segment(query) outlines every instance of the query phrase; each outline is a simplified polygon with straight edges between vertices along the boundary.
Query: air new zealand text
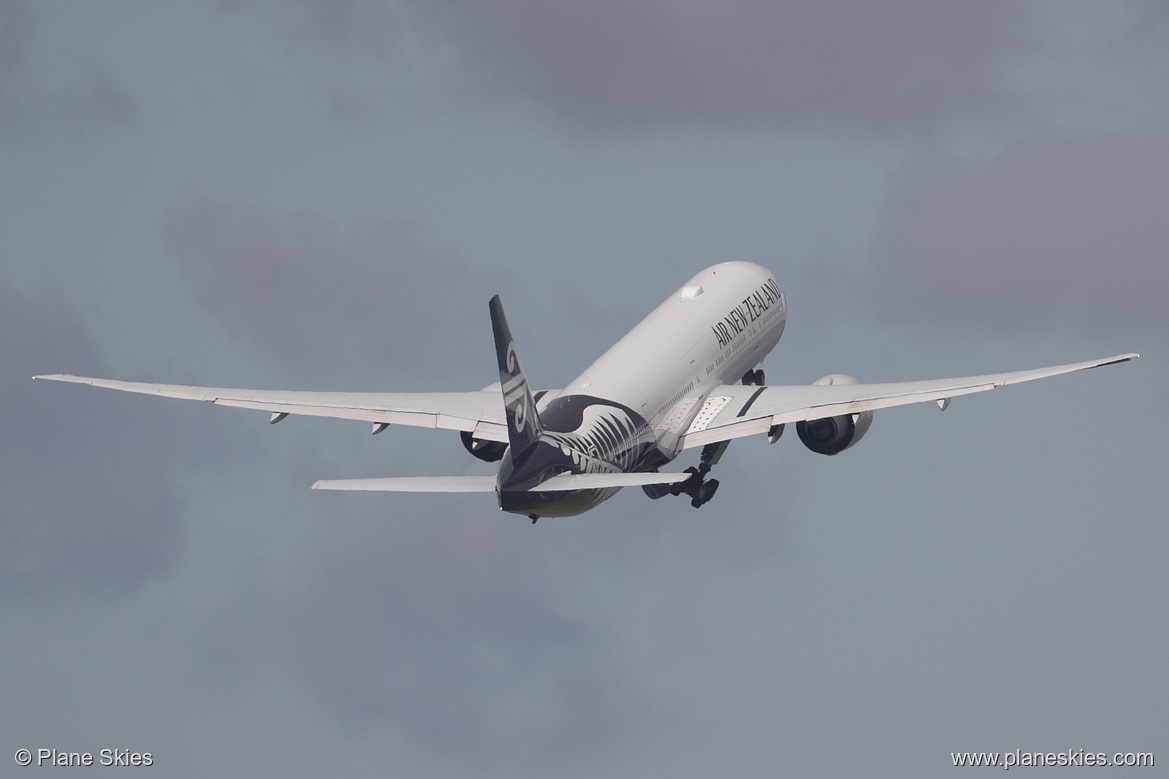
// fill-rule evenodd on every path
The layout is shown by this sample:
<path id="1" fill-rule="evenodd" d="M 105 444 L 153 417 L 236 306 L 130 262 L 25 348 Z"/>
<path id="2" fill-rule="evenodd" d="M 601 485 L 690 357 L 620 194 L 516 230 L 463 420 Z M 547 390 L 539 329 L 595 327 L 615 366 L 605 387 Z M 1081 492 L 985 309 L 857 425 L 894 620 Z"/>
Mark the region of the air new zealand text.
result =
<path id="1" fill-rule="evenodd" d="M 725 316 L 722 320 L 712 327 L 720 348 L 725 347 L 752 322 L 780 301 L 781 297 L 779 286 L 773 279 L 769 279 L 765 284 L 748 296 Z"/>

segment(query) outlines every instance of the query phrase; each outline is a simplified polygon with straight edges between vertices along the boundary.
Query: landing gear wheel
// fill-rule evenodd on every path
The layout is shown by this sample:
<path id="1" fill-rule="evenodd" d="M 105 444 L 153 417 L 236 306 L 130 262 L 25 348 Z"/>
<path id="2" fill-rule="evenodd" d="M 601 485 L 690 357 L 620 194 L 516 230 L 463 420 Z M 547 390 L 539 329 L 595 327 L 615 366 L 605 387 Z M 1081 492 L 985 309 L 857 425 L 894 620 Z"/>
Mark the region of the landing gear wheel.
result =
<path id="1" fill-rule="evenodd" d="M 765 376 L 762 369 L 751 371 L 749 371 L 743 375 L 741 380 L 743 385 L 754 385 L 763 386 L 765 383 Z"/>
<path id="2" fill-rule="evenodd" d="M 687 494 L 691 499 L 691 506 L 698 509 L 707 502 L 712 499 L 719 485 L 718 480 L 714 479 L 706 480 L 706 476 L 721 457 L 730 441 L 722 441 L 708 444 L 703 448 L 699 466 L 686 468 L 684 472 L 690 474 L 689 478 L 670 487 L 670 492 L 675 495 Z M 754 376 L 755 372 L 750 372 L 744 376 L 744 381 L 750 376 Z"/>
<path id="3" fill-rule="evenodd" d="M 694 508 L 698 508 L 711 500 L 714 496 L 718 488 L 719 484 L 718 480 L 712 479 L 699 485 L 697 489 L 693 492 L 691 504 Z"/>

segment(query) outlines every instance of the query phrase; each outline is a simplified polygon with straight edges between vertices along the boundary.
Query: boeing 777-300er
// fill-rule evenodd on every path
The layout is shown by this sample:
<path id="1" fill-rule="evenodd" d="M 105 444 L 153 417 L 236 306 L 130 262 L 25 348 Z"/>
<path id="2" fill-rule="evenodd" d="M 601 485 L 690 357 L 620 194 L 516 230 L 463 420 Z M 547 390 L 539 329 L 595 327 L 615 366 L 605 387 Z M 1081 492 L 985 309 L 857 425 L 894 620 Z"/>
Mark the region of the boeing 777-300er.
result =
<path id="1" fill-rule="evenodd" d="M 704 269 L 674 293 L 566 387 L 557 390 L 531 391 L 498 295 L 489 304 L 500 381 L 479 391 L 432 393 L 377 393 L 266 391 L 130 382 L 63 375 L 33 377 L 271 412 L 272 424 L 293 413 L 372 422 L 375 435 L 393 424 L 459 430 L 465 447 L 478 459 L 499 463 L 497 475 L 375 478 L 317 481 L 313 489 L 427 492 L 494 492 L 500 509 L 531 517 L 579 514 L 600 504 L 625 486 L 641 486 L 650 498 L 685 494 L 696 508 L 713 498 L 720 482 L 706 478 L 732 439 L 761 434 L 776 443 L 787 424 L 794 422 L 799 438 L 809 450 L 835 456 L 858 442 L 869 428 L 876 409 L 934 400 L 944 411 L 952 398 L 1001 386 L 1126 361 L 1138 356 L 1134 353 L 1054 367 L 952 379 L 864 384 L 847 375 L 829 374 L 809 385 L 767 386 L 758 365 L 780 340 L 786 321 L 786 297 L 771 273 L 761 266 L 743 262 L 727 262 Z M 699 465 L 677 472 L 658 472 L 687 449 L 701 448 Z"/>

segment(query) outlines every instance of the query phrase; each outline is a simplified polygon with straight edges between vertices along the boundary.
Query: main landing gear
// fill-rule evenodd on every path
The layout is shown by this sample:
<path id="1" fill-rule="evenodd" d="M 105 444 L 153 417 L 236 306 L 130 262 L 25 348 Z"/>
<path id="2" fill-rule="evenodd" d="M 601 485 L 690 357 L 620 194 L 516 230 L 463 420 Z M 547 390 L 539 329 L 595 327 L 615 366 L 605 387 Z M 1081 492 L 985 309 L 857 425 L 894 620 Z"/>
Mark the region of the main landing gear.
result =
<path id="1" fill-rule="evenodd" d="M 691 497 L 691 505 L 696 509 L 713 499 L 720 482 L 716 479 L 706 480 L 706 476 L 721 457 L 729 445 L 729 440 L 708 444 L 703 448 L 699 466 L 686 468 L 684 472 L 692 474 L 687 480 L 669 487 L 669 493 L 675 495 L 685 494 Z M 761 387 L 765 385 L 765 375 L 762 369 L 748 371 L 741 377 L 742 385 L 756 385 Z M 647 487 L 647 493 L 656 498 L 665 493 L 652 494 Z M 773 438 L 779 438 L 777 433 Z M 778 427 L 782 433 L 782 426 Z"/>
<path id="2" fill-rule="evenodd" d="M 694 508 L 698 508 L 713 498 L 719 486 L 719 481 L 715 479 L 705 480 L 706 476 L 721 457 L 729 444 L 729 440 L 708 444 L 703 448 L 699 466 L 686 468 L 684 472 L 691 474 L 690 478 L 669 488 L 670 493 L 674 495 L 686 494 L 691 497 L 691 504 Z"/>
<path id="3" fill-rule="evenodd" d="M 741 381 L 743 385 L 752 385 L 763 386 L 765 383 L 765 375 L 762 369 L 749 371 L 742 376 Z"/>
<path id="4" fill-rule="evenodd" d="M 686 468 L 684 472 L 689 473 L 690 477 L 686 481 L 675 484 L 668 488 L 669 493 L 675 495 L 685 494 L 691 497 L 691 505 L 696 509 L 713 499 L 719 485 L 718 479 L 706 479 L 706 475 L 719 460 L 729 445 L 729 440 L 708 444 L 703 448 L 699 466 Z M 756 385 L 761 387 L 765 385 L 765 376 L 762 368 L 746 372 L 741 379 L 743 385 Z M 646 492 L 652 497 L 660 497 L 663 493 L 651 492 L 651 488 L 646 488 Z"/>

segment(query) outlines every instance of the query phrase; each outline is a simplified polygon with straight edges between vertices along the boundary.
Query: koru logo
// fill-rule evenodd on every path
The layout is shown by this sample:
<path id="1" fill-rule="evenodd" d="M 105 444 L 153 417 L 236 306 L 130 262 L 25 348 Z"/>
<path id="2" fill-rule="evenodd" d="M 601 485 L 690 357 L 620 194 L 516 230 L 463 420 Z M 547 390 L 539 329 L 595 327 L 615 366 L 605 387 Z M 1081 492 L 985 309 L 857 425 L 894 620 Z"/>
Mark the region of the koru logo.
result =
<path id="1" fill-rule="evenodd" d="M 528 396 L 523 381 L 519 381 L 517 386 L 513 391 L 519 394 L 514 410 L 514 424 L 517 432 L 524 432 L 529 414 L 528 403 Z M 508 343 L 505 360 L 508 372 L 514 379 L 522 370 L 519 361 L 514 341 Z"/>
<path id="2" fill-rule="evenodd" d="M 505 358 L 507 369 L 513 377 L 519 369 L 519 361 L 514 340 L 511 340 L 508 345 Z"/>
<path id="3" fill-rule="evenodd" d="M 521 397 L 515 408 L 514 417 L 515 427 L 517 432 L 523 432 L 526 426 L 527 414 L 527 403 L 525 397 Z"/>

